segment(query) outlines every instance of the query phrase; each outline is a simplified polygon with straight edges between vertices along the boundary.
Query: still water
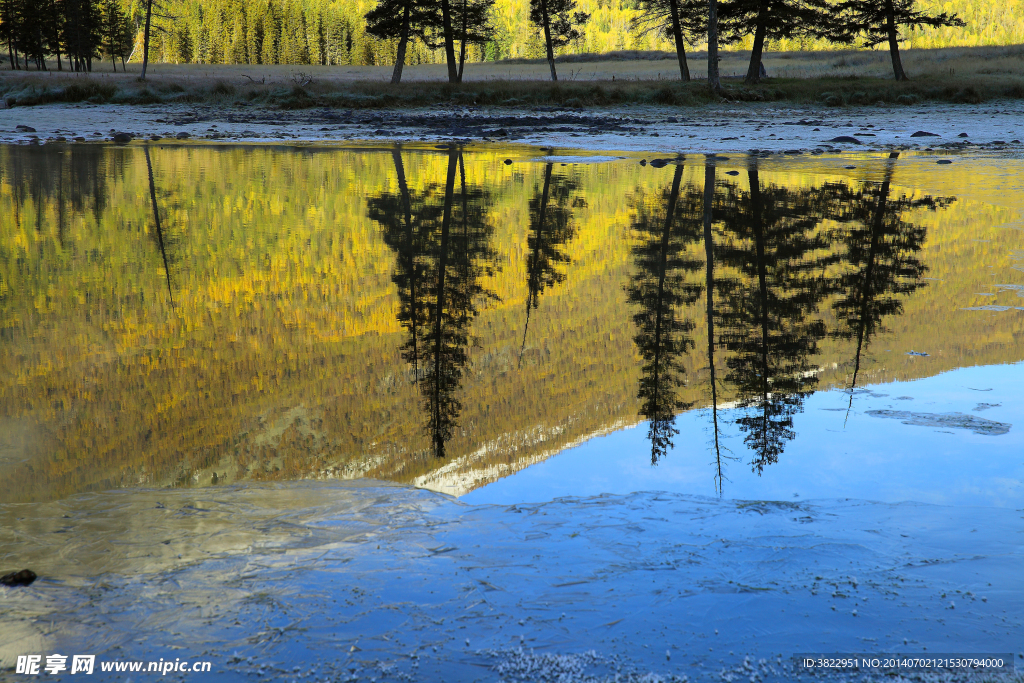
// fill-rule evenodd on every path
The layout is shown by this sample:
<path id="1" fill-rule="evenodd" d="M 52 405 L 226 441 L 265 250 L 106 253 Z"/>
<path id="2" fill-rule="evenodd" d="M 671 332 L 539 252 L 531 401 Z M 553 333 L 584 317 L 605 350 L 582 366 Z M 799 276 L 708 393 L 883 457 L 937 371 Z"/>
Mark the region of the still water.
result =
<path id="1" fill-rule="evenodd" d="M 1020 160 L 974 157 L 939 166 L 933 154 L 787 158 L 590 156 L 546 149 L 430 146 L 319 148 L 154 146 L 6 147 L 0 154 L 0 502 L 42 501 L 119 487 L 202 487 L 240 482 L 367 477 L 417 485 L 483 502 L 545 501 L 555 496 L 659 490 L 740 498 L 837 498 L 1024 506 L 1024 406 L 1017 389 L 1024 380 L 1024 169 Z"/>
<path id="2" fill-rule="evenodd" d="M 1024 161 L 999 156 L 944 157 L 929 153 L 649 158 L 518 147 L 153 145 L 0 147 L 0 572 L 29 567 L 41 576 L 31 587 L 0 588 L 0 679 L 25 655 L 95 654 L 98 680 L 122 680 L 115 662 L 207 661 L 216 681 L 696 681 L 800 679 L 797 653 L 999 654 L 1006 662 L 1024 662 L 1024 545 L 1021 541 L 1024 469 Z M 1004 670 L 985 680 L 1018 681 Z"/>

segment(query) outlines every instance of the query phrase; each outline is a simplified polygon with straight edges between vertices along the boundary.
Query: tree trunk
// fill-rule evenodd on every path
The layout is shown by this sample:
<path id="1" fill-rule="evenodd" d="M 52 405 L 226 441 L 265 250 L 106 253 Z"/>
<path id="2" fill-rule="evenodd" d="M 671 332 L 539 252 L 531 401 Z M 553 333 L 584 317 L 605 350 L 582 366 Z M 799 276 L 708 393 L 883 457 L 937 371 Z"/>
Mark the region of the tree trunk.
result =
<path id="1" fill-rule="evenodd" d="M 152 8 L 152 4 L 153 0 L 147 0 L 146 5 L 146 15 L 144 31 L 144 41 L 143 62 L 141 71 L 140 80 L 145 80 L 148 63 Z"/>
<path id="2" fill-rule="evenodd" d="M 458 82 L 458 76 L 457 67 L 454 49 L 454 33 L 451 18 L 449 0 L 441 0 L 443 31 L 448 74 L 450 84 Z"/>
<path id="3" fill-rule="evenodd" d="M 11 70 L 15 70 L 17 67 L 14 58 L 14 52 L 11 40 L 9 38 L 8 42 L 9 62 L 11 66 Z"/>
<path id="4" fill-rule="evenodd" d="M 767 2 L 762 0 L 759 9 L 751 55 L 747 73 L 744 80 L 749 84 L 757 84 L 760 80 L 761 66 L 768 19 L 768 13 Z"/>
<path id="5" fill-rule="evenodd" d="M 709 0 L 708 25 L 708 75 L 709 87 L 713 93 L 718 94 L 721 92 L 721 86 L 719 74 L 718 55 L 718 15 L 717 0 Z"/>
<path id="6" fill-rule="evenodd" d="M 408 41 L 410 21 L 410 8 L 411 0 L 407 0 L 404 9 L 402 27 L 393 74 L 391 80 L 392 85 L 400 83 L 404 64 Z"/>
<path id="7" fill-rule="evenodd" d="M 468 22 L 467 11 L 467 1 L 463 0 L 462 7 L 462 22 L 460 44 L 460 51 L 458 69 L 458 82 L 462 83 L 463 72 L 466 54 L 467 22 Z"/>
<path id="8" fill-rule="evenodd" d="M 679 13 L 678 0 L 670 0 L 670 4 L 672 19 L 672 27 L 680 70 L 681 80 L 687 82 L 691 80 L 687 62 L 684 43 L 679 17 Z"/>
<path id="9" fill-rule="evenodd" d="M 545 41 L 547 57 L 550 69 L 552 81 L 557 81 L 557 75 L 554 60 L 553 48 L 550 27 L 550 23 L 546 0 L 541 0 L 541 5 L 543 21 L 543 26 Z"/>
<path id="10" fill-rule="evenodd" d="M 899 53 L 897 31 L 896 31 L 893 0 L 886 0 L 885 4 L 886 16 L 886 30 L 888 35 L 888 39 L 895 80 L 900 81 L 904 81 L 909 80 L 904 71 Z"/>

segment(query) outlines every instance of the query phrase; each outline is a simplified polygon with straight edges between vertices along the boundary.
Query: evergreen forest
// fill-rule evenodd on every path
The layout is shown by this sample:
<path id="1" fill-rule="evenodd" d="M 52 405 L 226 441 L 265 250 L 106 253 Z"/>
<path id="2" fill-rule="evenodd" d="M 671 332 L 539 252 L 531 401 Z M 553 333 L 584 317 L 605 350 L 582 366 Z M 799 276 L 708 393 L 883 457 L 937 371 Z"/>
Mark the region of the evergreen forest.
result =
<path id="1" fill-rule="evenodd" d="M 147 11 L 151 14 L 150 61 L 203 64 L 394 65 L 401 49 L 404 64 L 445 63 L 450 48 L 455 62 L 546 58 L 550 42 L 552 56 L 637 50 L 703 50 L 707 44 L 706 0 L 558 0 L 533 0 L 444 1 L 447 19 L 420 0 L 219 0 L 0 0 L 0 39 L 7 68 L 89 70 L 96 59 L 111 61 L 118 67 L 143 60 Z M 877 15 L 887 4 L 878 0 L 724 0 L 718 3 L 722 45 L 730 49 L 780 50 L 825 49 L 839 45 L 878 46 Z M 892 4 L 897 20 L 900 45 L 914 48 L 1018 44 L 1024 35 L 1024 0 L 898 0 Z M 407 4 L 409 29 L 403 34 L 401 26 Z M 921 18 L 945 17 L 947 21 L 917 21 Z M 551 5 L 546 15 L 533 5 Z M 836 22 L 856 32 L 836 30 Z"/>

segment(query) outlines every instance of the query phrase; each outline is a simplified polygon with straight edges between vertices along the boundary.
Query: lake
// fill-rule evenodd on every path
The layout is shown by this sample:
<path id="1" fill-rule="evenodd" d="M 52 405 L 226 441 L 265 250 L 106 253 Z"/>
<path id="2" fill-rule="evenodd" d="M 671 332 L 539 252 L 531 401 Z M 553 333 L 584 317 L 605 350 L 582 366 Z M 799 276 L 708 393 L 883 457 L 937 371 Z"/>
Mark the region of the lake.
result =
<path id="1" fill-rule="evenodd" d="M 30 566 L 42 577 L 0 607 L 0 674 L 21 654 L 75 648 L 112 660 L 209 656 L 219 679 L 321 677 L 340 680 L 593 680 L 618 675 L 680 680 L 720 674 L 786 681 L 798 675 L 790 658 L 799 652 L 979 652 L 1014 655 L 1024 640 L 1024 521 L 1024 161 L 996 153 L 642 155 L 480 144 L 246 146 L 178 144 L 0 146 L 0 573 Z"/>

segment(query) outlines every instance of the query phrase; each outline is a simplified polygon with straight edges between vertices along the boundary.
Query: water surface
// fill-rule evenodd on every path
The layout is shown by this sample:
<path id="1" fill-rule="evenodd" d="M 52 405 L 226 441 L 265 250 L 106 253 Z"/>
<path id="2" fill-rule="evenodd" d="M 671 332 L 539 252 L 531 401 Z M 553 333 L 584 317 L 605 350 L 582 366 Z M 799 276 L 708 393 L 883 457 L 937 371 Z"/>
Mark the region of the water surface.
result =
<path id="1" fill-rule="evenodd" d="M 118 487 L 203 486 L 249 481 L 369 477 L 409 483 L 486 502 L 653 489 L 744 498 L 842 497 L 1018 507 L 1024 503 L 1020 428 L 1024 309 L 1021 161 L 968 156 L 940 166 L 935 154 L 868 154 L 833 157 L 668 156 L 660 159 L 488 146 L 302 147 L 48 145 L 0 149 L 0 319 L 0 501 L 38 501 Z"/>

